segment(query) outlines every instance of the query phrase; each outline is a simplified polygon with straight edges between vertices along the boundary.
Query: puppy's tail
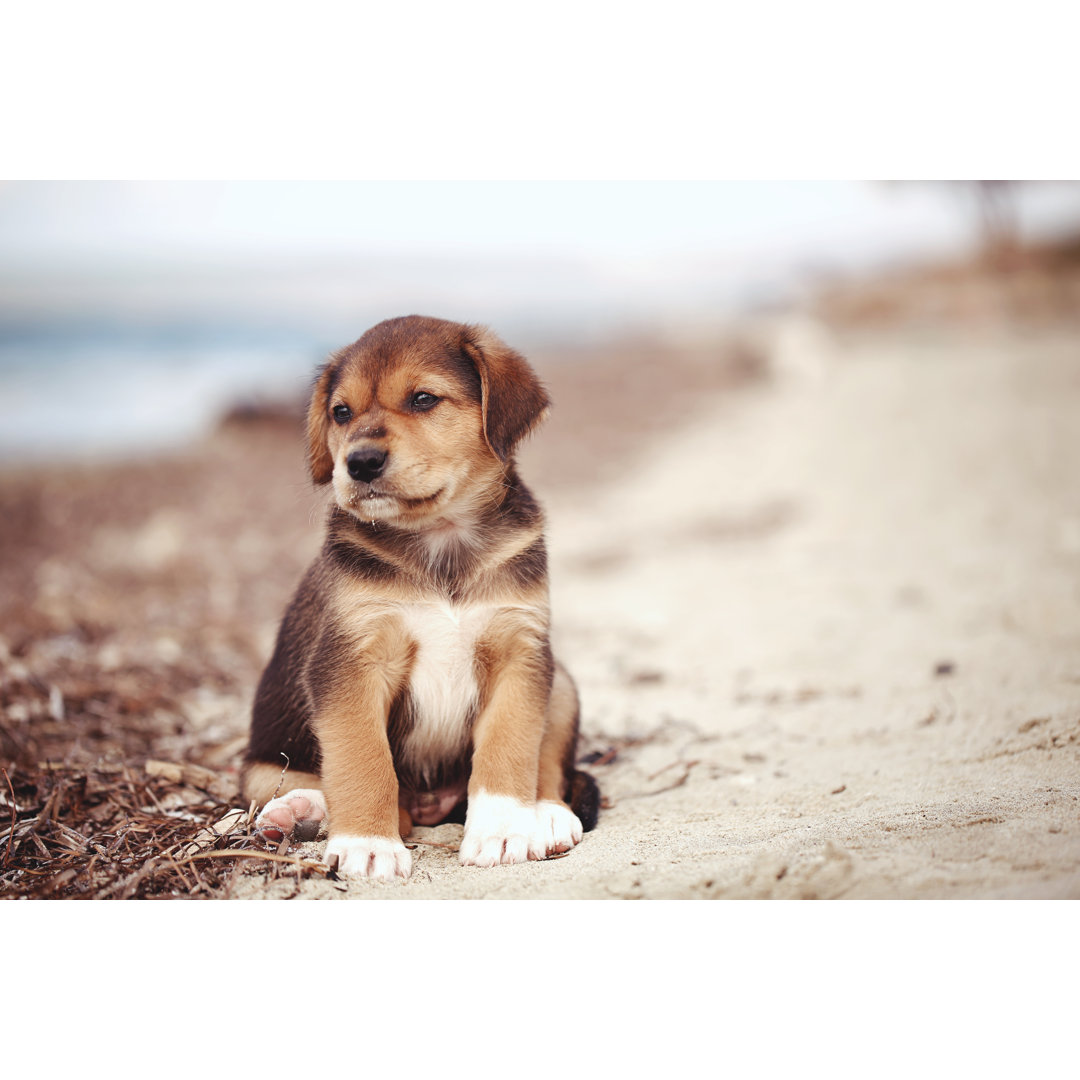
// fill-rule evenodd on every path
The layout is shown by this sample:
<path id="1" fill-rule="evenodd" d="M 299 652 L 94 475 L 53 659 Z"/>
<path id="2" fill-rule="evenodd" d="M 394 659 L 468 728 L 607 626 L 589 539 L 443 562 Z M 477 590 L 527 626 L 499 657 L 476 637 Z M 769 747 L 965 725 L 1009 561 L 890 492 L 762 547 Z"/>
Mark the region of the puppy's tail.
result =
<path id="1" fill-rule="evenodd" d="M 591 775 L 576 769 L 570 775 L 567 801 L 581 822 L 584 832 L 591 831 L 597 823 L 600 807 L 601 795 L 597 782 Z"/>

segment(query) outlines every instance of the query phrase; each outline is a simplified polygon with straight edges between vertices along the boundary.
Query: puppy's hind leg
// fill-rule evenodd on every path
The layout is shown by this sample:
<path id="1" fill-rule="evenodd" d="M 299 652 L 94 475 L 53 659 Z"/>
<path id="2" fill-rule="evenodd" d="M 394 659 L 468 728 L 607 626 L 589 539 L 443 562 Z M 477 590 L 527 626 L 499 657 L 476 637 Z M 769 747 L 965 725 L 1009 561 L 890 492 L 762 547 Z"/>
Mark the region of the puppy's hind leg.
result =
<path id="1" fill-rule="evenodd" d="M 579 780 L 596 785 L 592 778 L 573 770 L 578 733 L 579 709 L 577 692 L 571 677 L 561 665 L 556 664 L 544 736 L 541 746 L 536 811 L 536 831 L 530 839 L 529 859 L 538 859 L 568 851 L 582 840 L 583 833 L 595 825 L 595 812 L 579 806 L 575 794 L 582 785 Z"/>
<path id="2" fill-rule="evenodd" d="M 300 842 L 317 839 L 325 830 L 327 822 L 327 808 L 319 776 L 313 773 L 289 771 L 284 772 L 280 766 L 256 761 L 245 768 L 241 789 L 247 800 L 263 805 L 255 823 L 256 833 L 268 842 L 279 843 L 284 839 Z"/>

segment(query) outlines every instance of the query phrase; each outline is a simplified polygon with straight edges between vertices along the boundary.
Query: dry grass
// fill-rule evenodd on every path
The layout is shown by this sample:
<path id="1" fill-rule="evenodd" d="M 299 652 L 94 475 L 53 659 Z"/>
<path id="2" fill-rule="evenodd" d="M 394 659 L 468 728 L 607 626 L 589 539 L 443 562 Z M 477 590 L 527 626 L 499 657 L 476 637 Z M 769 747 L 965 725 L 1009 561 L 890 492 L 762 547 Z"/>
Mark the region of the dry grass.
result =
<path id="1" fill-rule="evenodd" d="M 187 784 L 136 773 L 122 765 L 111 768 L 68 767 L 2 770 L 4 791 L 0 801 L 6 820 L 0 832 L 0 887 L 7 898 L 70 899 L 228 898 L 235 877 L 253 863 L 269 879 L 327 873 L 320 865 L 267 852 L 250 834 L 251 812 L 234 810 L 208 792 Z"/>

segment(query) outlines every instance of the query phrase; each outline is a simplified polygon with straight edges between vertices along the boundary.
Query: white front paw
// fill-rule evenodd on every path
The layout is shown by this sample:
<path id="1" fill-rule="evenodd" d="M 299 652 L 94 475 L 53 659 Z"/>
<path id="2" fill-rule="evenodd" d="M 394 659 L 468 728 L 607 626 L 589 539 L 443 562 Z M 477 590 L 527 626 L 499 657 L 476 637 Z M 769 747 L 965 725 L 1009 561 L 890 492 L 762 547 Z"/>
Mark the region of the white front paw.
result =
<path id="1" fill-rule="evenodd" d="M 530 839 L 530 857 L 542 859 L 549 855 L 568 851 L 582 840 L 583 834 L 583 827 L 578 817 L 566 806 L 558 802 L 545 800 L 537 803 L 535 816 L 536 820 L 535 832 Z"/>
<path id="2" fill-rule="evenodd" d="M 530 839 L 536 831 L 535 808 L 509 796 L 491 795 L 482 791 L 469 799 L 464 835 L 459 854 L 461 864 L 486 867 L 522 862 L 530 858 L 543 858 L 530 852 Z"/>
<path id="3" fill-rule="evenodd" d="M 408 878 L 411 872 L 411 855 L 400 840 L 377 836 L 362 837 L 340 834 L 330 837 L 323 860 L 332 867 L 336 858 L 338 876 L 387 881 Z"/>

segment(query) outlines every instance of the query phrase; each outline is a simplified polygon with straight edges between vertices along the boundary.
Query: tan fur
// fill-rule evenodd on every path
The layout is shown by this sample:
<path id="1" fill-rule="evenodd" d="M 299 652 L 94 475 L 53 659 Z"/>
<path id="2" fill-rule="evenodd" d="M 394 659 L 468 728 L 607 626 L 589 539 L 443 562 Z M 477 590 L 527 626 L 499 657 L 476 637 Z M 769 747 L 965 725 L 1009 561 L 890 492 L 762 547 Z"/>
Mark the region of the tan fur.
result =
<path id="1" fill-rule="evenodd" d="M 481 789 L 491 794 L 512 796 L 525 803 L 536 801 L 540 746 L 545 729 L 550 689 L 549 674 L 538 665 L 547 631 L 546 614 L 527 609 L 504 609 L 490 621 L 487 632 L 476 648 L 477 660 L 483 674 L 485 704 L 474 729 L 474 757 L 469 789 L 471 796 Z"/>
<path id="2" fill-rule="evenodd" d="M 541 745 L 538 776 L 537 800 L 561 801 L 566 797 L 565 784 L 565 757 L 566 747 L 571 744 L 575 736 L 574 725 L 578 712 L 578 697 L 574 683 L 564 668 L 557 666 L 555 672 L 549 704 L 544 738 Z"/>
<path id="3" fill-rule="evenodd" d="M 313 789 L 321 788 L 321 780 L 317 774 L 288 769 L 264 763 L 253 763 L 245 769 L 243 781 L 243 790 L 246 799 L 255 801 L 258 805 L 262 805 L 274 798 L 302 788 Z"/>
<path id="4" fill-rule="evenodd" d="M 414 655 L 413 644 L 405 634 L 399 619 L 388 617 L 378 620 L 358 642 L 347 668 L 350 678 L 334 680 L 324 706 L 313 721 L 323 756 L 321 776 L 335 831 L 367 836 L 395 835 L 398 821 L 398 786 L 387 736 L 387 719 L 391 704 L 403 686 Z"/>

